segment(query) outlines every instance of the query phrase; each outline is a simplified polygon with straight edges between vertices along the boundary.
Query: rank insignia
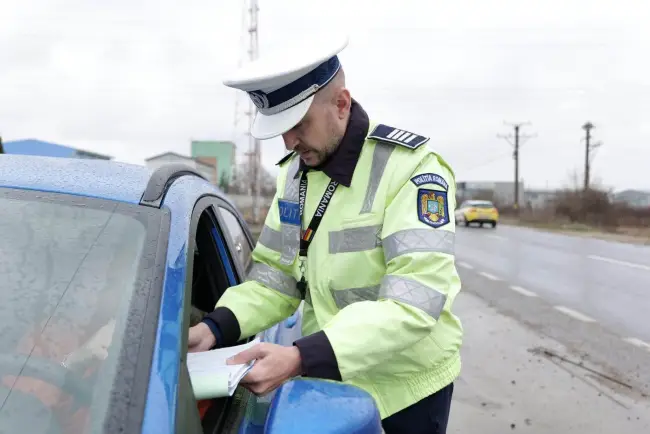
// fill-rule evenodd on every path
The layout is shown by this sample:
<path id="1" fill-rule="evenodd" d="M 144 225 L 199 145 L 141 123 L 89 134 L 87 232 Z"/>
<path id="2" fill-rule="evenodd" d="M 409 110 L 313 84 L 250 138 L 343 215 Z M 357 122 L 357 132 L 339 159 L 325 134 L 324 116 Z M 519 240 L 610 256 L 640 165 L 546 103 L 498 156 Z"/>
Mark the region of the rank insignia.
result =
<path id="1" fill-rule="evenodd" d="M 422 222 L 434 228 L 438 228 L 450 222 L 448 206 L 447 192 L 427 189 L 419 189 L 418 192 L 417 201 L 418 219 Z"/>
<path id="2" fill-rule="evenodd" d="M 396 128 L 394 128 L 384 124 L 378 124 L 368 136 L 367 138 L 381 141 L 403 146 L 410 149 L 414 150 L 429 141 L 429 137 L 424 136 L 404 130 Z"/>

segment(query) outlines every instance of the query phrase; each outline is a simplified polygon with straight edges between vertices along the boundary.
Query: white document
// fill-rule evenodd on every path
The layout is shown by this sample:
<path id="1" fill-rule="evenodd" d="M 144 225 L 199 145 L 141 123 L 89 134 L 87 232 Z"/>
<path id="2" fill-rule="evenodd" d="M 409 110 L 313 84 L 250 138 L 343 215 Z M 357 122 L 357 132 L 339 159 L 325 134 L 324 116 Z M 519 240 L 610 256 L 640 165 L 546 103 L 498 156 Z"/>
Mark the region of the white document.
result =
<path id="1" fill-rule="evenodd" d="M 201 352 L 192 353 L 188 353 L 187 364 L 192 385 L 195 397 L 198 400 L 232 396 L 242 378 L 243 378 L 253 366 L 254 360 L 246 364 L 236 365 L 227 365 L 226 361 L 231 357 L 261 342 L 257 338 L 250 342 L 237 346 Z"/>

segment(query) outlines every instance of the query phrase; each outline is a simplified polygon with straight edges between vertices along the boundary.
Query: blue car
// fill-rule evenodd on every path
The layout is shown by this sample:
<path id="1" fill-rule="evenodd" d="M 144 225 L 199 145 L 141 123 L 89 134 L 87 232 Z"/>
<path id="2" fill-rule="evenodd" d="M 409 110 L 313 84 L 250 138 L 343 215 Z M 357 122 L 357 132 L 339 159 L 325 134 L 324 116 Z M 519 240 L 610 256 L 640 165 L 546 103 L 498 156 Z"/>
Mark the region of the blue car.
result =
<path id="1" fill-rule="evenodd" d="M 138 166 L 106 161 L 10 155 L 0 156 L 0 433 L 56 434 L 61 433 L 191 434 L 208 433 L 270 434 L 315 433 L 381 433 L 380 419 L 372 397 L 359 389 L 337 382 L 301 378 L 288 382 L 271 394 L 259 398 L 240 387 L 232 397 L 196 402 L 186 367 L 188 328 L 211 310 L 225 289 L 242 281 L 251 262 L 253 237 L 237 208 L 219 189 L 185 166 L 168 165 L 154 171 Z M 300 334 L 301 311 L 259 335 L 264 341 L 290 345 Z"/>

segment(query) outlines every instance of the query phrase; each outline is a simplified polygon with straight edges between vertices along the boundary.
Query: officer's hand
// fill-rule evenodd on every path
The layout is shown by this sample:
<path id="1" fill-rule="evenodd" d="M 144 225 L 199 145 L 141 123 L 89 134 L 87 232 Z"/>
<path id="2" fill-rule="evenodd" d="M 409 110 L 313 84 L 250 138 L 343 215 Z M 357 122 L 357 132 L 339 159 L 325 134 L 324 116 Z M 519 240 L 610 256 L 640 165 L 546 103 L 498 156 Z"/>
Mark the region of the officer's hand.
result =
<path id="1" fill-rule="evenodd" d="M 266 343 L 261 343 L 252 347 L 237 354 L 227 361 L 228 365 L 237 364 L 244 364 L 252 360 L 256 360 L 255 364 L 245 377 L 241 380 L 240 384 L 245 387 L 258 396 L 267 394 L 281 385 L 287 380 L 301 374 L 301 357 L 298 348 L 294 346 L 290 347 Z"/>
<path id="2" fill-rule="evenodd" d="M 188 352 L 198 352 L 210 350 L 216 344 L 216 338 L 208 326 L 204 323 L 199 323 L 189 329 L 188 346 Z"/>

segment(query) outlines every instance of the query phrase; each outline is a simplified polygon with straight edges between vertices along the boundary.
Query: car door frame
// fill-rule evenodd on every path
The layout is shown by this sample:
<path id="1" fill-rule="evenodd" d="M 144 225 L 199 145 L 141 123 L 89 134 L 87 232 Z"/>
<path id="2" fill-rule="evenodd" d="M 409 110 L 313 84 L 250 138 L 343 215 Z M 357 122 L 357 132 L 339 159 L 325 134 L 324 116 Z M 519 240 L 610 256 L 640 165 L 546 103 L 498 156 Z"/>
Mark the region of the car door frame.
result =
<path id="1" fill-rule="evenodd" d="M 247 241 L 252 255 L 255 245 L 251 230 L 244 218 L 237 208 L 222 198 L 217 198 L 214 210 L 221 227 L 223 227 L 229 236 L 224 237 L 230 253 L 238 273 L 240 283 L 244 282 L 249 271 L 244 266 L 241 262 L 237 253 L 237 249 L 234 243 L 234 236 L 230 232 L 230 230 L 219 210 L 215 208 L 221 207 L 230 212 L 236 217 L 237 221 L 243 232 Z M 251 264 L 253 262 L 251 258 Z"/>
<path id="2" fill-rule="evenodd" d="M 230 286 L 243 282 L 245 274 L 227 225 L 217 207 L 225 208 L 236 216 L 241 227 L 252 250 L 252 235 L 243 218 L 236 208 L 218 196 L 212 195 L 204 195 L 196 200 L 191 213 L 187 244 L 187 256 L 183 303 L 182 327 L 184 331 L 189 328 L 191 311 L 194 252 L 196 248 L 196 237 L 199 227 L 199 221 L 204 212 L 208 211 L 217 233 L 211 233 L 220 257 L 224 254 L 228 257 L 230 270 L 235 272 L 234 281 L 228 276 Z M 180 355 L 179 378 L 177 389 L 178 397 L 176 411 L 176 421 L 175 432 L 191 434 L 195 432 L 203 434 L 203 429 L 191 386 L 187 364 L 187 351 L 183 349 Z M 188 334 L 184 332 L 181 336 L 181 348 L 186 350 Z M 225 247 L 219 244 L 225 241 Z M 188 431 L 188 426 L 192 427 L 192 431 Z M 224 252 L 221 247 L 225 248 Z"/>

